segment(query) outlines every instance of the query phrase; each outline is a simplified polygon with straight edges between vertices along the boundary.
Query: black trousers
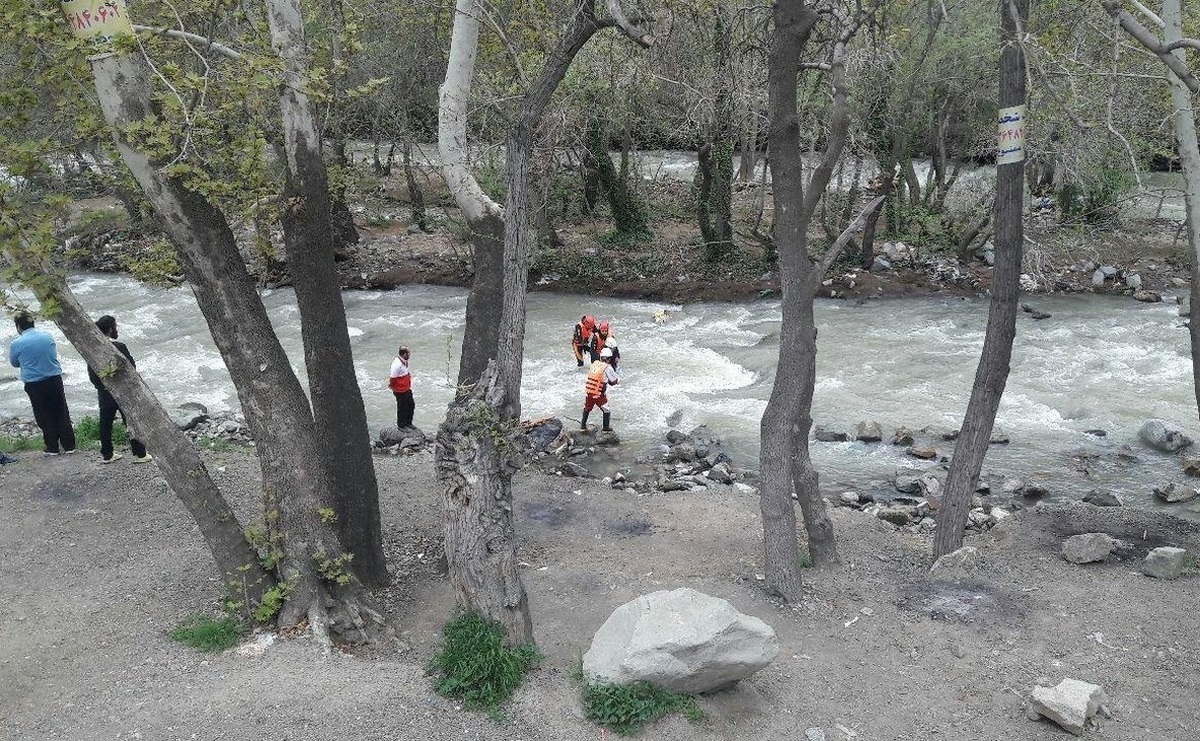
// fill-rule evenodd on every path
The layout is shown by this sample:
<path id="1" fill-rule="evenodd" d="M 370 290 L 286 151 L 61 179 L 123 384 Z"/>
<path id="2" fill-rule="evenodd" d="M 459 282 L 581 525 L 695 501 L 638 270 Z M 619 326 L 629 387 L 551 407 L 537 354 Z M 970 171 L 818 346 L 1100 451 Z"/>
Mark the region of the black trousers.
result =
<path id="1" fill-rule="evenodd" d="M 406 392 L 394 392 L 397 404 L 397 426 L 401 429 L 412 426 L 415 407 L 413 392 L 410 390 Z"/>
<path id="2" fill-rule="evenodd" d="M 74 450 L 77 445 L 63 386 L 62 377 L 58 375 L 23 385 L 30 399 L 35 420 L 42 431 L 46 453 L 55 453 Z"/>
<path id="3" fill-rule="evenodd" d="M 124 414 L 119 408 L 111 394 L 105 390 L 98 393 L 99 415 L 99 426 L 102 457 L 107 460 L 113 456 L 114 450 L 112 435 L 115 418 L 120 415 L 123 424 L 127 424 Z M 143 443 L 130 436 L 129 442 L 132 453 L 138 458 L 146 456 L 146 449 Z"/>

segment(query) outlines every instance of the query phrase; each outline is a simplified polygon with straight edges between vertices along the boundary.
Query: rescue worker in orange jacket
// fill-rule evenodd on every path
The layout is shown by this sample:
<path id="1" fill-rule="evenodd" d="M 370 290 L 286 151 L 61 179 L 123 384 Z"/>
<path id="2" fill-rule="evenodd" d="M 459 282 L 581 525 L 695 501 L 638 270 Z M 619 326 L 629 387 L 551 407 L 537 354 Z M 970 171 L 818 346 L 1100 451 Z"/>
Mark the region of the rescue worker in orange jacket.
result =
<path id="1" fill-rule="evenodd" d="M 619 384 L 619 377 L 611 365 L 612 351 L 608 348 L 604 348 L 599 351 L 599 357 L 590 365 L 585 385 L 585 404 L 581 422 L 581 431 L 588 431 L 587 420 L 592 408 L 599 407 L 603 414 L 603 421 L 602 432 L 612 432 L 611 425 L 611 414 L 606 393 L 608 386 Z"/>
<path id="2" fill-rule="evenodd" d="M 584 366 L 583 354 L 588 353 L 590 362 L 595 357 L 591 349 L 592 336 L 595 330 L 595 318 L 589 315 L 584 315 L 574 328 L 572 343 L 573 352 L 577 360 L 577 367 Z"/>
<path id="3" fill-rule="evenodd" d="M 601 351 L 607 347 L 612 350 L 611 364 L 614 370 L 618 367 L 620 357 L 616 342 L 616 338 L 610 333 L 610 322 L 601 322 L 597 327 L 591 338 L 591 354 L 593 358 L 598 358 Z"/>

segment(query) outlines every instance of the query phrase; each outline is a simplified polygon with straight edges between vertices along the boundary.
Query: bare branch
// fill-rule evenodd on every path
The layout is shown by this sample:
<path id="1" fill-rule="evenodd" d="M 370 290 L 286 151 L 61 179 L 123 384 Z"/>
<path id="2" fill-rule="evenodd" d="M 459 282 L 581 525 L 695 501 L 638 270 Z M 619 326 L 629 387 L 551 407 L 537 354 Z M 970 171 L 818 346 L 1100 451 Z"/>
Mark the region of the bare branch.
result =
<path id="1" fill-rule="evenodd" d="M 173 38 L 199 44 L 207 49 L 227 58 L 236 60 L 243 58 L 241 53 L 229 47 L 200 35 L 191 33 L 176 29 L 138 25 L 134 25 L 133 29 L 137 32 Z"/>
<path id="2" fill-rule="evenodd" d="M 1151 22 L 1151 23 L 1159 28 L 1164 28 L 1164 22 L 1161 17 L 1152 12 L 1151 10 L 1138 0 L 1131 0 L 1131 4 Z"/>
<path id="3" fill-rule="evenodd" d="M 1195 95 L 1200 95 L 1200 82 L 1187 66 L 1186 61 L 1168 51 L 1165 44 L 1131 14 L 1122 7 L 1121 0 L 1101 0 L 1101 4 L 1112 17 L 1117 20 L 1125 31 L 1148 50 L 1156 55 L 1186 86 Z"/>
<path id="4" fill-rule="evenodd" d="M 819 278 L 824 276 L 853 236 L 863 230 L 870 215 L 879 208 L 886 198 L 886 195 L 879 195 L 871 200 L 841 233 L 832 245 L 828 248 L 815 269 L 815 275 Z"/>
<path id="5" fill-rule="evenodd" d="M 654 39 L 651 34 L 637 27 L 634 21 L 627 16 L 619 0 L 605 0 L 605 5 L 615 25 L 626 35 L 635 42 L 642 46 L 647 48 L 653 45 Z"/>

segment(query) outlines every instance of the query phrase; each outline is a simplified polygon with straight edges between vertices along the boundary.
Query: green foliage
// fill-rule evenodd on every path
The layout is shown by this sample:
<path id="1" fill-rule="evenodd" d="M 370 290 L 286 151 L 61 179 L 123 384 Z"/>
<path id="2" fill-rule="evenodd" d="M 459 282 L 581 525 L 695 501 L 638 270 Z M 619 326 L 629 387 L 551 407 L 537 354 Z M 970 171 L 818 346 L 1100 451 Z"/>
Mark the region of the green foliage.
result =
<path id="1" fill-rule="evenodd" d="M 354 579 L 347 571 L 346 567 L 353 558 L 353 553 L 345 553 L 335 557 L 331 557 L 323 551 L 319 551 L 314 554 L 319 573 L 328 582 L 343 586 L 350 584 Z"/>
<path id="2" fill-rule="evenodd" d="M 41 451 L 44 447 L 44 442 L 40 436 L 15 437 L 9 436 L 0 436 L 0 451 L 8 452 L 27 451 Z"/>
<path id="3" fill-rule="evenodd" d="M 262 601 L 252 612 L 253 619 L 259 623 L 268 623 L 274 619 L 294 589 L 294 585 L 287 582 L 282 582 L 264 593 Z"/>
<path id="4" fill-rule="evenodd" d="M 1078 180 L 1064 184 L 1057 196 L 1064 224 L 1083 224 L 1104 227 L 1114 226 L 1120 218 L 1122 205 L 1137 184 L 1130 172 L 1104 165 L 1088 173 Z"/>
<path id="5" fill-rule="evenodd" d="M 644 681 L 622 685 L 588 680 L 585 676 L 582 680 L 582 695 L 585 712 L 588 719 L 621 735 L 632 735 L 638 732 L 644 725 L 672 712 L 678 712 L 693 723 L 703 721 L 705 717 L 694 696 L 675 693 Z"/>
<path id="6" fill-rule="evenodd" d="M 225 650 L 237 645 L 240 639 L 246 632 L 245 627 L 233 617 L 225 616 L 217 618 L 197 614 L 190 617 L 168 633 L 170 638 L 202 652 L 216 652 Z"/>
<path id="7" fill-rule="evenodd" d="M 813 560 L 810 551 L 806 550 L 802 550 L 798 552 L 797 561 L 798 568 L 813 568 Z"/>
<path id="8" fill-rule="evenodd" d="M 614 166 L 608 152 L 607 141 L 603 128 L 598 120 L 593 119 L 587 131 L 586 144 L 590 161 L 598 173 L 602 188 L 609 202 L 615 227 L 614 233 L 606 238 L 610 243 L 620 243 L 626 241 L 641 242 L 650 240 L 653 236 L 649 226 L 647 209 Z"/>
<path id="9" fill-rule="evenodd" d="M 498 623 L 486 620 L 477 613 L 467 612 L 448 622 L 443 630 L 445 640 L 441 651 L 430 661 L 428 672 L 437 674 L 435 690 L 440 694 L 461 699 L 468 708 L 485 710 L 493 714 L 499 713 L 500 706 L 509 698 L 542 655 L 533 644 L 513 647 L 504 644 L 504 630 Z"/>
<path id="10" fill-rule="evenodd" d="M 955 238 L 948 225 L 946 215 L 923 204 L 912 204 L 903 198 L 893 196 L 887 203 L 888 227 L 885 238 L 902 241 L 920 251 L 934 251 L 954 247 Z"/>
<path id="11" fill-rule="evenodd" d="M 99 447 L 100 437 L 99 418 L 92 416 L 88 416 L 79 420 L 75 425 L 77 447 L 84 449 L 93 449 Z M 112 434 L 114 446 L 120 447 L 128 444 L 129 437 L 126 425 L 115 421 Z"/>

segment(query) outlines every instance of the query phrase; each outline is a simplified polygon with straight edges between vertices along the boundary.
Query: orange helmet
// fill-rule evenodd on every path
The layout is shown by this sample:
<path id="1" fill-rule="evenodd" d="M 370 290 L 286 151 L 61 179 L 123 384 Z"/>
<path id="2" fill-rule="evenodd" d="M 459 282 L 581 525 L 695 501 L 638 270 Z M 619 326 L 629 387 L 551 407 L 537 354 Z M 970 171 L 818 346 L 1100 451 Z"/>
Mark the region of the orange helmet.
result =
<path id="1" fill-rule="evenodd" d="M 610 328 L 609 322 L 602 322 L 599 326 L 598 331 L 602 334 L 608 335 Z"/>
<path id="2" fill-rule="evenodd" d="M 586 315 L 582 317 L 582 323 L 583 327 L 587 329 L 591 329 L 595 326 L 595 322 L 594 317 Z"/>

